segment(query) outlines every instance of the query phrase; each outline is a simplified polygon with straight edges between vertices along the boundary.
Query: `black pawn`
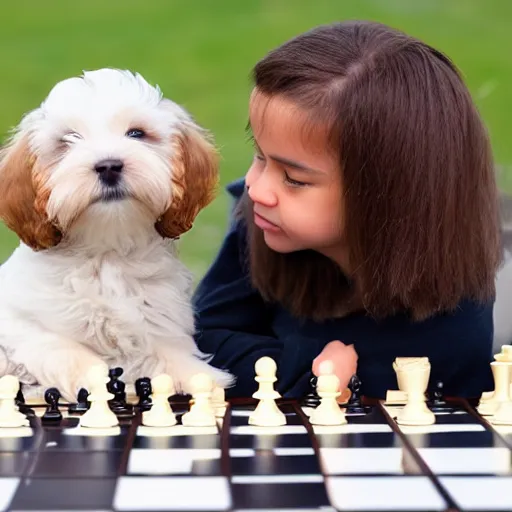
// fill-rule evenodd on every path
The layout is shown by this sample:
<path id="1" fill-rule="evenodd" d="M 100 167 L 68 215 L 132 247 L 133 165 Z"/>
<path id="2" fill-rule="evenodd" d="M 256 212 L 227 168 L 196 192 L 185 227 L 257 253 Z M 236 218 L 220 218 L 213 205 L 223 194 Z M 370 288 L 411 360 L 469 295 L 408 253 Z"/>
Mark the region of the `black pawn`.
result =
<path id="1" fill-rule="evenodd" d="M 301 402 L 302 407 L 315 408 L 320 404 L 321 400 L 317 392 L 317 382 L 318 378 L 313 374 L 310 379 L 310 387 L 311 391 L 305 396 Z"/>
<path id="2" fill-rule="evenodd" d="M 114 398 L 109 401 L 109 405 L 112 411 L 119 415 L 132 415 L 133 409 L 126 401 L 125 383 L 118 378 L 123 374 L 123 369 L 119 367 L 109 369 L 109 374 L 110 380 L 107 384 L 107 389 L 110 393 L 114 394 Z"/>
<path id="3" fill-rule="evenodd" d="M 137 406 L 140 411 L 146 411 L 151 409 L 152 403 L 150 396 L 152 394 L 151 383 L 151 379 L 147 377 L 143 377 L 135 380 L 135 387 L 136 393 L 139 399 Z"/>
<path id="4" fill-rule="evenodd" d="M 444 384 L 441 380 L 437 380 L 435 384 L 435 388 L 432 394 L 432 399 L 428 403 L 429 408 L 433 412 L 450 412 L 454 409 L 449 406 L 444 397 Z"/>
<path id="5" fill-rule="evenodd" d="M 88 389 L 82 388 L 78 391 L 77 398 L 77 403 L 73 404 L 70 404 L 68 408 L 68 412 L 72 414 L 82 414 L 86 412 L 89 408 L 90 404 L 87 399 L 89 394 Z"/>
<path id="6" fill-rule="evenodd" d="M 28 417 L 35 417 L 35 413 L 34 410 L 29 407 L 25 404 L 25 400 L 22 391 L 21 383 L 17 394 L 15 398 L 15 402 L 18 407 L 18 409 L 21 413 L 26 415 Z"/>
<path id="7" fill-rule="evenodd" d="M 62 420 L 62 415 L 58 407 L 59 406 L 58 401 L 60 399 L 61 395 L 57 388 L 50 388 L 46 390 L 44 397 L 45 401 L 48 405 L 45 412 L 42 417 L 42 421 L 52 423 L 57 422 Z"/>
<path id="8" fill-rule="evenodd" d="M 348 402 L 346 409 L 346 414 L 363 414 L 366 412 L 361 400 L 361 381 L 357 375 L 353 375 L 351 378 L 348 386 L 351 392 L 351 395 Z"/>
<path id="9" fill-rule="evenodd" d="M 21 404 L 25 404 L 25 401 L 24 396 L 22 392 L 21 383 L 17 394 L 15 398 L 15 400 L 18 405 Z"/>
<path id="10" fill-rule="evenodd" d="M 436 405 L 446 405 L 446 401 L 444 399 L 443 388 L 444 390 L 444 385 L 442 381 L 437 381 L 435 390 L 433 394 L 434 398 L 433 403 L 434 407 Z"/>

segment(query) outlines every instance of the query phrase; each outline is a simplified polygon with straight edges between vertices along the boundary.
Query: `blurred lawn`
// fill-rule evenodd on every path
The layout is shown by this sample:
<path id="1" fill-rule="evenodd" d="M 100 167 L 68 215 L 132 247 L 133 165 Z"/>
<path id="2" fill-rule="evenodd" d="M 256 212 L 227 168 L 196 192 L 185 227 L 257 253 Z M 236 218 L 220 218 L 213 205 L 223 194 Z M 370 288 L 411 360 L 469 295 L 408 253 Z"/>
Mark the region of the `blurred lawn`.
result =
<path id="1" fill-rule="evenodd" d="M 222 155 L 222 185 L 244 174 L 251 158 L 251 149 L 244 132 L 247 116 L 247 100 L 250 89 L 249 77 L 252 65 L 269 50 L 285 40 L 318 24 L 349 18 L 371 19 L 387 23 L 422 38 L 450 55 L 462 70 L 477 103 L 489 127 L 498 164 L 506 171 L 499 176 L 504 189 L 512 190 L 512 135 L 509 118 L 512 111 L 512 0 L 261 0 L 173 1 L 169 0 L 125 1 L 89 0 L 85 2 L 38 2 L 30 0 L 25 2 L 5 2 L 0 12 L 0 52 L 1 58 L 0 103 L 0 140 L 24 112 L 37 106 L 55 82 L 89 69 L 108 66 L 133 69 L 142 73 L 149 81 L 160 85 L 164 93 L 190 110 L 198 121 L 213 132 Z M 200 214 L 195 226 L 182 240 L 182 257 L 199 278 L 209 265 L 221 241 L 226 224 L 228 196 L 221 190 L 218 199 Z M 0 262 L 5 259 L 17 243 L 17 238 L 2 227 L 0 231 Z"/>

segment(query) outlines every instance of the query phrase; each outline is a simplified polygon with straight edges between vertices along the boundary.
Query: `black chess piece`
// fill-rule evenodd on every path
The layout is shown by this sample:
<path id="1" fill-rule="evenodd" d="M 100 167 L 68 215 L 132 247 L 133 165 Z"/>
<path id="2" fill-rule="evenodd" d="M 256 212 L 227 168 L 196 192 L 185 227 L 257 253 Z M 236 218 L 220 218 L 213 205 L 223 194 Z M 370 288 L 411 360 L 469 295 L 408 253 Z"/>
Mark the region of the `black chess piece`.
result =
<path id="1" fill-rule="evenodd" d="M 446 405 L 446 400 L 445 402 L 443 393 L 444 385 L 442 381 L 437 381 L 436 384 L 436 388 L 433 394 L 434 398 L 433 403 L 434 406 Z"/>
<path id="2" fill-rule="evenodd" d="M 355 373 L 351 378 L 348 386 L 351 392 L 351 395 L 347 404 L 346 411 L 347 414 L 365 414 L 365 409 L 362 403 L 361 396 L 361 381 Z"/>
<path id="3" fill-rule="evenodd" d="M 136 393 L 139 399 L 137 406 L 141 412 L 151 409 L 152 401 L 150 396 L 152 393 L 151 382 L 150 378 L 146 377 L 142 377 L 135 381 L 135 387 Z"/>
<path id="4" fill-rule="evenodd" d="M 90 403 L 87 399 L 89 394 L 88 389 L 82 388 L 78 391 L 77 398 L 77 403 L 70 404 L 67 411 L 71 414 L 82 414 L 86 412 L 90 407 Z"/>
<path id="5" fill-rule="evenodd" d="M 449 405 L 446 401 L 444 395 L 444 384 L 441 380 L 437 380 L 435 384 L 435 388 L 432 393 L 432 397 L 427 403 L 429 409 L 433 412 L 453 412 L 454 408 Z"/>
<path id="6" fill-rule="evenodd" d="M 123 373 L 123 369 L 120 367 L 109 369 L 109 374 L 110 380 L 107 384 L 107 389 L 110 393 L 114 394 L 114 398 L 109 401 L 109 405 L 112 411 L 118 415 L 126 416 L 125 415 L 131 416 L 133 413 L 133 409 L 131 405 L 126 403 L 125 383 L 119 379 Z"/>
<path id="7" fill-rule="evenodd" d="M 54 423 L 62 420 L 62 414 L 59 409 L 59 406 L 58 402 L 61 397 L 61 395 L 58 389 L 53 387 L 46 390 L 44 397 L 45 401 L 48 405 L 45 412 L 41 418 L 42 422 Z"/>
<path id="8" fill-rule="evenodd" d="M 301 402 L 301 406 L 311 408 L 316 408 L 320 404 L 321 400 L 317 392 L 317 383 L 318 377 L 312 374 L 309 381 L 311 391 L 303 397 Z"/>
<path id="9" fill-rule="evenodd" d="M 25 401 L 24 396 L 22 392 L 21 383 L 17 394 L 15 398 L 16 403 L 19 404 L 25 404 Z"/>
<path id="10" fill-rule="evenodd" d="M 22 386 L 20 382 L 20 386 L 17 394 L 15 398 L 15 402 L 18 407 L 19 411 L 24 414 L 28 417 L 35 417 L 35 413 L 34 410 L 26 405 L 24 396 L 22 390 Z"/>

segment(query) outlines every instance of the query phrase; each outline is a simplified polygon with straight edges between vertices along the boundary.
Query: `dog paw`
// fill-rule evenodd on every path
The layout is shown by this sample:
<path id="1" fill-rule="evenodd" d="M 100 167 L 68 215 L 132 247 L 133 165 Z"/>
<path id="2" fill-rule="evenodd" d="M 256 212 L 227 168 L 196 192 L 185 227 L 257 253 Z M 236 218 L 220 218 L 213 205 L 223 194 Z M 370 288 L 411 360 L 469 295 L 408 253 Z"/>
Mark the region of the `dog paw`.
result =
<path id="1" fill-rule="evenodd" d="M 107 377 L 108 375 L 108 368 L 107 364 L 94 354 L 86 350 L 78 350 L 72 349 L 65 352 L 61 351 L 46 354 L 41 366 L 38 378 L 39 383 L 46 388 L 51 387 L 56 387 L 66 401 L 76 402 L 78 392 L 80 388 L 90 389 L 90 384 L 88 377 L 92 368 L 97 368 L 101 367 Z"/>
<path id="2" fill-rule="evenodd" d="M 192 355 L 188 355 L 177 358 L 174 353 L 172 360 L 168 360 L 167 363 L 160 367 L 155 373 L 166 373 L 172 377 L 176 393 L 191 393 L 190 380 L 196 375 L 201 373 L 206 374 L 211 378 L 213 387 L 220 387 L 224 389 L 229 387 L 233 384 L 234 380 L 233 376 L 225 371 L 214 367 L 204 360 Z"/>

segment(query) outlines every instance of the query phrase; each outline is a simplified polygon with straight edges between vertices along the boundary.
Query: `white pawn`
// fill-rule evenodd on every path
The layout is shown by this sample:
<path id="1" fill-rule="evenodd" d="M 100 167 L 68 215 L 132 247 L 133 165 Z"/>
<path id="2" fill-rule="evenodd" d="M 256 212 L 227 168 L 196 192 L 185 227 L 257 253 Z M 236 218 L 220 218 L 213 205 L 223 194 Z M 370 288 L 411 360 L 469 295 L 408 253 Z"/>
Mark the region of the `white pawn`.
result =
<path id="1" fill-rule="evenodd" d="M 215 411 L 212 406 L 210 401 L 212 393 L 213 382 L 210 376 L 205 373 L 200 373 L 193 376 L 190 380 L 189 385 L 193 399 L 191 402 L 190 410 L 182 416 L 182 425 L 196 427 L 201 427 L 216 426 L 216 420 Z"/>
<path id="2" fill-rule="evenodd" d="M 91 367 L 86 377 L 91 392 L 88 397 L 88 401 L 91 403 L 90 408 L 80 417 L 80 426 L 91 428 L 109 428 L 119 425 L 118 419 L 114 412 L 109 407 L 108 401 L 115 397 L 107 391 L 106 384 L 109 382 L 108 369 L 106 365 L 99 364 Z"/>
<path id="3" fill-rule="evenodd" d="M 0 378 L 0 427 L 21 427 L 28 426 L 29 422 L 26 416 L 20 412 L 17 405 L 16 406 L 15 398 L 19 389 L 19 381 L 14 375 L 6 375 Z"/>
<path id="4" fill-rule="evenodd" d="M 490 365 L 494 381 L 494 390 L 488 397 L 481 400 L 477 410 L 482 416 L 493 416 L 503 402 L 509 401 L 510 391 L 510 386 L 509 363 L 500 361 L 492 361 Z"/>
<path id="5" fill-rule="evenodd" d="M 281 426 L 286 424 L 286 417 L 276 404 L 276 399 L 282 397 L 274 388 L 274 383 L 276 379 L 277 366 L 274 360 L 266 356 L 259 359 L 255 365 L 256 380 L 259 384 L 258 390 L 253 394 L 253 398 L 259 399 L 259 403 L 254 411 L 249 417 L 248 424 L 258 426 Z"/>
<path id="6" fill-rule="evenodd" d="M 334 371 L 334 366 L 331 360 L 325 360 L 319 366 L 319 375 L 317 381 L 317 391 L 321 401 L 317 408 L 312 412 L 309 419 L 311 424 L 318 425 L 340 425 L 348 423 L 346 418 L 336 399 L 341 394 L 340 387 L 340 382 Z"/>
<path id="7" fill-rule="evenodd" d="M 219 386 L 215 386 L 212 392 L 211 400 L 211 404 L 215 411 L 215 415 L 220 418 L 224 417 L 226 410 L 228 404 L 225 399 L 225 392 L 223 388 Z"/>
<path id="8" fill-rule="evenodd" d="M 172 378 L 166 374 L 161 374 L 151 380 L 152 395 L 151 396 L 152 404 L 151 409 L 142 413 L 142 424 L 146 426 L 155 427 L 168 427 L 176 425 L 177 421 L 174 413 L 167 398 L 174 393 L 174 388 Z"/>
<path id="9" fill-rule="evenodd" d="M 512 401 L 510 393 L 510 388 L 509 384 L 510 380 L 510 364 L 508 363 L 492 362 L 496 365 L 493 369 L 496 373 L 497 381 L 496 394 L 494 404 L 495 408 L 494 413 L 489 420 L 492 423 L 498 425 L 512 425 Z"/>

